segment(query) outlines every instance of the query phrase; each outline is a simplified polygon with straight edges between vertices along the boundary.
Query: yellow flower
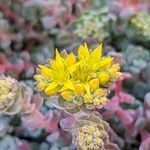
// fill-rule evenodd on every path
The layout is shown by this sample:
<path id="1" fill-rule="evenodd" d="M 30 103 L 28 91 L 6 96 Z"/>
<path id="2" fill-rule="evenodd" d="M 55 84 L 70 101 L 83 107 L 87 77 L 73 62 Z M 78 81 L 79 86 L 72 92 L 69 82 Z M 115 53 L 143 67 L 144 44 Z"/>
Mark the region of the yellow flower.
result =
<path id="1" fill-rule="evenodd" d="M 112 64 L 113 58 L 109 57 L 102 57 L 102 44 L 101 44 L 93 50 L 94 51 L 88 49 L 86 42 L 85 44 L 80 46 L 78 50 L 78 58 L 80 63 L 76 70 L 73 73 L 73 77 L 75 80 L 79 80 L 80 82 L 83 86 L 88 94 L 90 94 L 90 89 L 94 89 L 99 87 L 99 86 L 103 85 L 107 86 L 109 83 L 109 81 L 112 81 L 116 79 L 115 77 L 116 75 L 118 79 L 118 75 L 119 65 L 117 64 L 113 66 Z"/>
<path id="2" fill-rule="evenodd" d="M 77 55 L 76 57 L 73 53 L 69 54 L 68 55 L 66 51 L 62 51 L 60 55 L 56 49 L 56 54 L 55 59 L 51 59 L 47 65 L 39 65 L 39 70 L 37 75 L 35 75 L 35 79 L 37 80 L 37 89 L 44 92 L 45 93 L 49 96 L 52 95 L 60 94 L 63 98 L 64 100 L 78 103 L 80 100 L 80 104 L 81 104 L 81 100 L 86 106 L 86 104 L 101 105 L 103 106 L 107 101 L 102 97 L 106 97 L 108 93 L 106 87 L 107 87 L 117 79 L 119 78 L 121 74 L 120 74 L 119 70 L 120 68 L 118 64 L 112 64 L 113 58 L 109 57 L 103 57 L 102 54 L 102 44 L 99 45 L 99 46 L 92 50 L 89 49 L 86 43 L 83 43 L 85 44 L 79 46 Z M 76 97 L 75 101 L 72 100 Z"/>
<path id="3" fill-rule="evenodd" d="M 75 84 L 75 92 L 76 94 L 80 94 L 84 92 L 85 92 L 85 90 L 82 84 Z"/>
<path id="4" fill-rule="evenodd" d="M 100 72 L 98 76 L 99 78 L 100 83 L 103 84 L 107 83 L 109 80 L 109 75 L 108 74 L 104 72 Z"/>
<path id="5" fill-rule="evenodd" d="M 94 96 L 97 97 L 104 97 L 105 96 L 106 98 L 107 94 L 108 91 L 103 89 L 96 89 L 94 92 Z"/>
<path id="6" fill-rule="evenodd" d="M 75 56 L 72 54 L 66 56 L 66 58 L 61 57 L 58 51 L 56 49 L 56 55 L 55 60 L 50 60 L 48 65 L 47 66 L 41 65 L 39 65 L 39 67 L 41 71 L 41 76 L 37 75 L 35 77 L 38 83 L 37 88 L 44 91 L 47 95 L 53 95 L 59 93 L 59 91 L 63 91 L 67 89 L 74 90 L 74 88 L 73 84 L 70 79 L 70 74 L 75 70 L 77 65 Z M 46 82 L 47 80 L 47 83 L 44 83 L 44 79 L 43 81 L 44 78 Z"/>
<path id="7" fill-rule="evenodd" d="M 64 99 L 68 101 L 72 101 L 74 97 L 74 93 L 71 91 L 63 91 L 61 94 L 61 95 Z"/>
<path id="8" fill-rule="evenodd" d="M 84 102 L 87 103 L 92 103 L 93 101 L 93 96 L 90 94 L 85 94 L 84 97 Z"/>
<path id="9" fill-rule="evenodd" d="M 41 75 L 35 75 L 35 79 L 37 80 L 37 89 L 41 90 L 40 91 L 45 89 L 46 88 L 48 83 L 43 75 L 39 74 Z"/>
<path id="10" fill-rule="evenodd" d="M 96 79 L 92 79 L 89 83 L 89 84 L 92 90 L 93 89 L 94 90 L 98 88 L 99 86 L 99 79 L 97 77 Z"/>

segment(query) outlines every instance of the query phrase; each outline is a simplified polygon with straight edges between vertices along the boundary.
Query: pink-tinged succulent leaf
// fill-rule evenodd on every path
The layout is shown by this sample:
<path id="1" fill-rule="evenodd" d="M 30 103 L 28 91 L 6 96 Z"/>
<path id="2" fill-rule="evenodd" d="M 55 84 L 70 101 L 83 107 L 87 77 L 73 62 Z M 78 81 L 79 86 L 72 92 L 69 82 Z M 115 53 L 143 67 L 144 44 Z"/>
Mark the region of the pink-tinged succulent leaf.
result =
<path id="1" fill-rule="evenodd" d="M 113 143 L 110 143 L 105 145 L 105 150 L 120 150 L 120 149 L 117 145 Z"/>
<path id="2" fill-rule="evenodd" d="M 23 114 L 28 114 L 32 112 L 36 107 L 36 104 L 34 103 L 31 104 L 31 94 L 29 92 L 25 91 L 23 94 L 22 108 L 22 110 L 21 110 Z M 42 98 L 40 101 L 44 102 L 43 101 Z M 33 95 L 32 97 L 34 97 Z"/>
<path id="3" fill-rule="evenodd" d="M 48 123 L 49 121 L 50 127 L 53 131 L 57 130 L 60 119 L 60 112 L 56 111 L 53 111 L 51 110 L 47 112 L 45 116 L 45 117 L 47 121 Z"/>
<path id="4" fill-rule="evenodd" d="M 58 96 L 53 96 L 49 99 L 51 100 L 53 105 L 57 108 L 61 110 L 65 109 L 59 104 L 58 100 Z"/>
<path id="5" fill-rule="evenodd" d="M 102 115 L 105 120 L 108 120 L 114 115 L 114 111 L 111 111 L 110 110 L 103 112 Z"/>
<path id="6" fill-rule="evenodd" d="M 117 134 L 111 127 L 110 125 L 109 136 L 111 142 L 115 142 L 118 141 L 119 138 Z"/>
<path id="7" fill-rule="evenodd" d="M 10 64 L 6 69 L 6 71 L 8 71 L 14 74 L 12 75 L 17 77 L 23 70 L 24 66 L 24 65 L 23 61 L 21 59 L 17 59 L 15 63 L 14 64 Z"/>
<path id="8" fill-rule="evenodd" d="M 125 126 L 126 130 L 130 135 L 135 136 L 136 136 L 138 132 L 137 128 L 136 128 L 134 123 L 132 124 L 130 124 Z"/>
<path id="9" fill-rule="evenodd" d="M 50 132 L 51 131 L 53 131 L 57 129 L 60 118 L 60 115 L 56 112 L 52 111 L 52 110 L 47 112 L 47 114 L 45 114 L 45 117 L 39 110 L 39 109 L 43 103 L 43 99 L 37 94 L 37 95 L 32 96 L 32 100 L 30 96 L 29 98 L 27 94 L 26 96 L 27 100 L 25 104 L 24 102 L 24 106 L 22 110 L 22 118 L 23 124 L 26 128 L 35 129 L 40 128 L 44 128 Z"/>
<path id="10" fill-rule="evenodd" d="M 118 109 L 119 105 L 119 100 L 120 100 L 118 96 L 113 96 L 115 97 L 112 97 L 110 101 L 105 107 L 106 109 L 112 111 L 116 111 Z"/>
<path id="11" fill-rule="evenodd" d="M 123 66 L 125 62 L 124 62 L 122 53 L 117 52 L 113 51 L 109 51 L 111 52 L 108 52 L 108 56 L 110 56 L 114 58 L 113 61 L 114 64 L 119 63 L 120 66 Z"/>
<path id="12" fill-rule="evenodd" d="M 130 109 L 125 110 L 121 108 L 120 104 L 123 103 L 131 104 L 134 100 L 135 98 L 133 96 L 122 91 L 122 81 L 127 78 L 130 78 L 131 76 L 132 75 L 128 73 L 124 73 L 122 79 L 116 82 L 115 89 L 114 88 L 115 94 L 116 95 L 112 97 L 109 103 L 105 106 L 106 110 L 103 114 L 103 118 L 104 117 L 106 121 L 114 115 L 124 124 L 125 128 L 130 134 L 131 131 L 134 136 L 137 132 L 137 129 L 135 127 L 133 122 L 139 117 L 143 115 L 143 109 L 137 108 L 139 109 L 134 110 Z"/>
<path id="13" fill-rule="evenodd" d="M 124 72 L 122 78 L 121 77 L 122 80 L 127 79 L 132 77 L 132 74 L 127 72 Z"/>
<path id="14" fill-rule="evenodd" d="M 128 113 L 126 113 L 128 112 L 122 109 L 123 108 L 118 108 L 118 109 L 115 114 L 116 114 L 116 115 L 121 121 L 124 125 L 127 125 L 132 123 L 133 121 L 133 120 L 132 116 Z"/>
<path id="15" fill-rule="evenodd" d="M 57 140 L 60 136 L 60 132 L 58 131 L 56 131 L 52 133 L 48 136 L 46 137 L 48 138 L 46 138 L 48 142 L 53 142 Z"/>
<path id="16" fill-rule="evenodd" d="M 145 95 L 144 100 L 144 106 L 147 110 L 147 107 L 149 110 L 150 106 L 150 92 L 149 92 Z"/>
<path id="17" fill-rule="evenodd" d="M 144 109 L 141 105 L 140 107 L 136 109 L 136 113 L 135 114 L 134 119 L 138 119 L 138 118 L 143 116 L 144 114 Z"/>
<path id="18" fill-rule="evenodd" d="M 30 76 L 34 74 L 35 69 L 33 65 L 30 61 L 30 54 L 27 52 L 23 52 L 22 51 L 21 56 L 24 66 L 23 67 L 23 71 L 25 71 L 28 77 L 29 76 Z"/>
<path id="19" fill-rule="evenodd" d="M 5 55 L 1 52 L 0 53 L 0 74 L 6 73 L 5 72 L 5 71 L 10 64 L 7 59 Z"/>
<path id="20" fill-rule="evenodd" d="M 142 115 L 143 117 L 144 113 L 143 107 L 140 107 L 135 110 L 130 110 L 132 109 L 126 111 L 132 116 L 132 117 L 134 121 L 135 122 L 126 126 L 126 130 L 129 131 L 127 132 L 133 135 L 136 135 L 138 131 L 138 128 L 142 127 L 144 124 Z"/>
<path id="21" fill-rule="evenodd" d="M 121 18 L 126 19 L 128 18 L 136 12 L 134 11 L 136 11 L 141 7 L 141 3 L 140 5 L 139 0 L 135 1 L 137 0 L 120 0 L 118 1 L 114 1 L 112 4 L 110 9 L 121 17 Z"/>
<path id="22" fill-rule="evenodd" d="M 16 142 L 17 146 L 17 150 L 32 150 L 31 146 L 27 141 L 23 140 L 21 140 L 17 139 Z"/>
<path id="23" fill-rule="evenodd" d="M 33 95 L 31 100 L 31 104 L 35 104 L 36 108 L 38 109 L 42 106 L 43 102 L 43 100 L 39 94 L 34 94 L 36 95 Z"/>
<path id="24" fill-rule="evenodd" d="M 150 119 L 150 110 L 145 110 L 145 115 L 147 119 Z"/>
<path id="25" fill-rule="evenodd" d="M 120 102 L 124 102 L 129 104 L 133 102 L 135 98 L 131 95 L 123 92 L 120 92 L 119 94 L 120 98 Z"/>
<path id="26" fill-rule="evenodd" d="M 147 131 L 143 129 L 140 130 L 142 141 L 143 141 L 150 137 L 150 133 Z"/>
<path id="27" fill-rule="evenodd" d="M 15 64 L 11 64 L 8 60 L 6 56 L 2 53 L 0 51 L 0 74 L 2 74 L 8 71 L 14 74 L 15 75 L 17 75 L 21 73 L 23 69 L 24 65 L 22 60 L 21 59 L 17 59 Z"/>
<path id="28" fill-rule="evenodd" d="M 121 4 L 125 7 L 129 7 L 138 8 L 140 4 L 140 1 L 138 0 L 120 0 Z"/>
<path id="29" fill-rule="evenodd" d="M 0 66 L 0 74 L 3 74 L 5 71 L 5 67 L 4 66 Z"/>
<path id="30" fill-rule="evenodd" d="M 149 137 L 143 141 L 142 142 L 139 148 L 139 150 L 150 150 L 150 135 L 149 133 Z"/>
<path id="31" fill-rule="evenodd" d="M 62 129 L 67 130 L 71 130 L 73 126 L 73 125 L 75 122 L 75 117 L 71 116 L 69 117 L 67 117 L 60 120 L 60 125 Z"/>
<path id="32" fill-rule="evenodd" d="M 5 55 L 6 54 L 0 53 L 0 74 L 7 72 L 10 72 L 12 74 L 14 74 L 12 75 L 16 77 L 23 71 L 25 71 L 27 74 L 32 75 L 33 75 L 34 71 L 35 70 L 33 65 L 31 64 L 30 59 L 30 55 L 26 52 L 22 52 L 21 54 L 21 58 L 16 58 L 15 62 L 13 64 L 9 62 L 9 61 Z"/>
<path id="33" fill-rule="evenodd" d="M 43 17 L 42 20 L 43 27 L 46 29 L 51 29 L 55 27 L 56 26 L 58 22 L 57 17 L 53 16 L 45 16 L 47 17 Z"/>
<path id="34" fill-rule="evenodd" d="M 54 113 L 53 116 L 54 117 L 50 119 L 52 120 L 47 119 L 41 112 L 38 111 L 40 110 L 35 109 L 32 113 L 25 115 L 22 116 L 23 124 L 26 128 L 31 128 L 29 129 L 35 130 L 33 129 L 43 128 L 49 131 L 49 132 L 54 131 L 57 129 L 58 125 L 59 119 L 58 115 L 53 112 L 51 110 L 51 113 Z"/>

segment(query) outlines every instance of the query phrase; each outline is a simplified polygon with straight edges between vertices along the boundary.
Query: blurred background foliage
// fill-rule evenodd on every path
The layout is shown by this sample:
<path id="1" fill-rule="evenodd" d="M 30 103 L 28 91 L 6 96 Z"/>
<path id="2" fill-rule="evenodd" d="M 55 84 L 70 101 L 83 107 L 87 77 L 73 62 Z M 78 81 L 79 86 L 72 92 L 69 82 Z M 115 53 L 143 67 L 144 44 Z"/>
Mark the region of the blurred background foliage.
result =
<path id="1" fill-rule="evenodd" d="M 122 80 L 117 85 L 111 96 L 112 102 L 112 106 L 104 108 L 104 119 L 109 122 L 112 129 L 110 134 L 110 138 L 113 142 L 117 143 L 121 150 L 150 150 L 150 129 L 149 125 L 150 121 L 150 50 L 150 4 L 149 0 L 0 0 L 0 74 L 10 75 L 34 89 L 34 82 L 33 75 L 38 64 L 45 64 L 49 58 L 54 56 L 55 47 L 60 51 L 65 50 L 69 52 L 74 51 L 76 54 L 78 45 L 83 42 L 87 42 L 92 48 L 103 41 L 104 54 L 109 55 L 114 57 L 116 62 L 120 63 L 122 72 L 128 72 Z M 31 130 L 23 126 L 19 114 L 14 116 L 0 115 L 0 150 L 31 150 L 74 150 L 77 148 L 71 142 L 71 136 L 69 132 L 63 131 L 60 125 L 60 118 L 67 116 L 63 112 L 59 111 L 48 101 L 44 101 L 43 105 L 40 107 L 41 113 L 45 115 L 50 110 L 59 117 L 57 126 L 57 130 L 49 132 L 43 128 Z M 105 110 L 109 109 L 114 115 L 105 114 Z M 117 104 L 112 100 L 117 99 Z M 117 93 L 119 88 L 119 95 L 117 98 Z"/>

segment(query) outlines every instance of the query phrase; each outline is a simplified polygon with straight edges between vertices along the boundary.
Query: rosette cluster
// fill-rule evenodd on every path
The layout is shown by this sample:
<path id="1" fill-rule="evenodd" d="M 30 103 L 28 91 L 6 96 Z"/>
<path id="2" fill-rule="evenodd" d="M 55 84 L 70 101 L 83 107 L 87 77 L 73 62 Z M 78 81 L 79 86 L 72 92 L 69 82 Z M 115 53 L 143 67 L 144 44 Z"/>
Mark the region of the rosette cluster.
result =
<path id="1" fill-rule="evenodd" d="M 20 85 L 17 80 L 14 79 L 10 77 L 1 76 L 0 79 L 0 113 L 10 114 L 14 114 L 20 111 L 21 107 L 21 99 L 22 101 L 21 89 Z"/>
<path id="2" fill-rule="evenodd" d="M 130 18 L 129 22 L 128 31 L 127 29 L 128 33 L 129 38 L 130 38 L 138 42 L 141 42 L 141 44 L 145 44 L 145 45 L 149 46 L 150 40 L 150 17 L 148 12 L 144 11 L 140 11 Z"/>
<path id="3" fill-rule="evenodd" d="M 19 83 L 16 79 L 9 77 L 4 76 L 0 76 L 0 114 L 2 114 L 13 115 L 23 111 L 23 107 L 24 109 L 26 102 L 27 104 L 27 98 L 30 97 L 31 93 L 32 93 L 30 89 L 24 84 L 23 83 Z"/>
<path id="4" fill-rule="evenodd" d="M 42 92 L 48 96 L 56 95 L 60 95 L 59 102 L 65 109 L 68 109 L 78 111 L 83 108 L 92 109 L 96 108 L 100 108 L 107 104 L 108 102 L 107 96 L 109 92 L 108 87 L 118 79 L 122 75 L 119 71 L 119 64 L 113 64 L 113 58 L 109 57 L 102 57 L 102 44 L 97 47 L 93 50 L 89 49 L 86 43 L 84 45 L 80 45 L 78 49 L 78 55 L 76 56 L 72 53 L 68 55 L 66 51 L 62 51 L 60 55 L 56 49 L 56 55 L 55 59 L 50 59 L 47 65 L 39 65 L 39 68 L 37 70 L 37 74 L 34 76 L 37 81 L 37 89 Z"/>
<path id="5" fill-rule="evenodd" d="M 108 133 L 107 133 L 109 129 L 109 125 L 104 121 L 100 118 L 96 116 L 85 116 L 75 123 L 75 124 L 73 132 L 73 142 L 77 145 L 78 149 L 87 150 L 104 150 L 105 144 L 109 143 L 109 138 Z"/>
<path id="6" fill-rule="evenodd" d="M 124 58 L 126 63 L 125 67 L 124 67 L 126 71 L 129 71 L 133 73 L 133 74 L 137 74 L 141 73 L 142 70 L 147 67 L 149 62 L 150 62 L 150 54 L 149 50 L 144 48 L 145 47 L 140 46 L 130 45 L 128 45 L 124 53 Z"/>
<path id="7" fill-rule="evenodd" d="M 84 39 L 92 38 L 98 40 L 100 42 L 104 41 L 109 35 L 108 24 L 109 17 L 108 16 L 108 11 L 104 9 L 105 10 L 93 11 L 95 10 L 89 11 L 85 13 L 79 18 L 75 21 L 73 25 L 74 27 L 74 33 L 78 38 L 82 39 L 86 40 Z"/>

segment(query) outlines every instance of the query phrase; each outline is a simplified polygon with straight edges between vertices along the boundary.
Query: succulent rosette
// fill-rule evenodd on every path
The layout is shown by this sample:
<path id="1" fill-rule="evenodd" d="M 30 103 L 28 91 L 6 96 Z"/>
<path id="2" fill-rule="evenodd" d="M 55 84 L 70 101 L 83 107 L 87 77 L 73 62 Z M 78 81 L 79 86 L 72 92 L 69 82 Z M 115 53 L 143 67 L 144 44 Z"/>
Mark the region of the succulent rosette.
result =
<path id="1" fill-rule="evenodd" d="M 81 17 L 74 21 L 73 25 L 74 31 L 73 31 L 75 35 L 79 38 L 84 40 L 87 39 L 91 38 L 96 40 L 100 42 L 104 41 L 109 35 L 108 22 L 110 18 L 109 18 L 108 14 L 108 10 L 104 8 L 100 10 L 92 10 L 84 13 Z"/>
<path id="2" fill-rule="evenodd" d="M 1 78 L 0 76 L 0 111 L 1 113 L 10 114 L 14 114 L 18 112 L 19 112 L 21 104 L 21 88 L 18 82 L 14 79 L 10 77 L 6 77 L 2 76 Z"/>
<path id="3" fill-rule="evenodd" d="M 109 142 L 109 135 L 108 137 L 109 126 L 107 122 L 103 121 L 100 117 L 92 115 L 86 115 L 84 116 L 83 116 L 76 121 L 74 125 L 74 129 L 72 130 L 73 138 L 73 143 L 75 143 L 76 144 L 78 149 L 85 150 L 89 149 L 90 150 L 105 150 L 105 144 L 106 146 Z"/>
<path id="4" fill-rule="evenodd" d="M 37 89 L 45 94 L 45 95 L 50 96 L 55 95 L 59 95 L 58 103 L 68 112 L 73 113 L 80 111 L 80 109 L 84 110 L 85 109 L 90 109 L 92 110 L 96 108 L 101 108 L 109 102 L 107 97 L 109 93 L 108 87 L 118 79 L 122 75 L 119 71 L 119 64 L 113 64 L 113 58 L 109 57 L 102 57 L 102 44 L 95 48 L 93 51 L 88 48 L 86 42 L 84 45 L 80 45 L 78 49 L 78 54 L 76 57 L 73 53 L 69 54 L 65 51 L 60 54 L 56 49 L 56 55 L 55 59 L 50 59 L 48 64 L 44 65 L 39 65 L 39 68 L 37 70 L 37 75 L 34 76 L 37 81 Z"/>
<path id="5" fill-rule="evenodd" d="M 25 85 L 20 83 L 16 80 L 14 78 L 2 76 L 0 78 L 0 113 L 3 114 L 13 115 L 21 111 L 22 110 L 23 102 L 24 104 L 25 99 L 23 99 L 24 95 L 23 93 L 27 92 L 28 94 L 30 93 L 28 89 Z"/>
<path id="6" fill-rule="evenodd" d="M 140 11 L 138 12 L 130 18 L 127 31 L 128 35 L 129 38 L 133 40 L 142 44 L 143 46 L 143 44 L 147 46 L 149 46 L 150 40 L 150 27 L 149 29 L 150 23 L 150 16 L 148 12 L 144 11 Z"/>
<path id="7" fill-rule="evenodd" d="M 149 50 L 144 48 L 145 47 L 140 46 L 130 45 L 128 45 L 124 53 L 124 58 L 126 63 L 124 69 L 127 71 L 129 71 L 134 74 L 138 74 L 141 73 L 142 70 L 148 66 L 148 62 L 150 62 L 150 54 Z"/>

